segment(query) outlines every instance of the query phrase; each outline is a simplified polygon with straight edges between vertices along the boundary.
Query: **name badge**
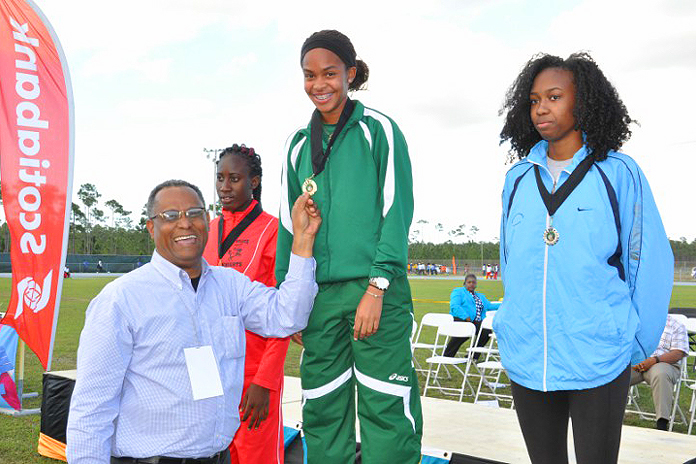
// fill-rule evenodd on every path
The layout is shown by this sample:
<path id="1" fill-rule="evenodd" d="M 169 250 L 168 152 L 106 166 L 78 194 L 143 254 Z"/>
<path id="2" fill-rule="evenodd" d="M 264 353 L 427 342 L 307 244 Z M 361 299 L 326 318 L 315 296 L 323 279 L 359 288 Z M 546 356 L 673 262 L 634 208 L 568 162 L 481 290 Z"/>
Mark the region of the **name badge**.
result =
<path id="1" fill-rule="evenodd" d="M 221 380 L 216 361 L 213 353 L 212 346 L 208 346 L 185 348 L 184 352 L 186 363 L 194 400 L 198 400 L 215 397 L 223 395 Z"/>

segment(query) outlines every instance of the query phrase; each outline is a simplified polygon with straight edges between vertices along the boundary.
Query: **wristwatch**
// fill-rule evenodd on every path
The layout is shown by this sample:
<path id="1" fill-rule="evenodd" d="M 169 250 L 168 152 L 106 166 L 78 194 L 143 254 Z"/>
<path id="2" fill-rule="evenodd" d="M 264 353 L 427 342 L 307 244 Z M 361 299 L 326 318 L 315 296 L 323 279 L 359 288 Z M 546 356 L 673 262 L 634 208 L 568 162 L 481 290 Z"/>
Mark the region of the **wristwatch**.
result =
<path id="1" fill-rule="evenodd" d="M 375 287 L 380 290 L 385 291 L 388 289 L 390 283 L 388 279 L 384 277 L 373 277 L 369 279 L 369 284 Z"/>
<path id="2" fill-rule="evenodd" d="M 660 363 L 660 360 L 658 356 L 654 356 L 654 358 L 656 362 L 656 363 Z"/>

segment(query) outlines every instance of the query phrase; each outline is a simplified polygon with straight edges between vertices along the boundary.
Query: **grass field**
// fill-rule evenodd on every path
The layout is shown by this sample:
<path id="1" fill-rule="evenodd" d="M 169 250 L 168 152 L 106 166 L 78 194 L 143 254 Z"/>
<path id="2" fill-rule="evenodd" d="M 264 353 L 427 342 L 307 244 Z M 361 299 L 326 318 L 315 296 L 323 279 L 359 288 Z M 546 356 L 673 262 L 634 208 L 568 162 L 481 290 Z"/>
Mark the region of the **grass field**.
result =
<path id="1" fill-rule="evenodd" d="M 64 281 L 63 294 L 56 337 L 52 370 L 74 369 L 76 364 L 76 354 L 80 332 L 84 323 L 84 312 L 89 302 L 111 278 L 68 279 Z M 40 426 L 40 416 L 10 417 L 0 414 L 0 464 L 52 463 L 57 462 L 38 455 L 36 451 Z M 415 311 L 417 322 L 427 312 L 449 312 L 448 298 L 451 291 L 454 287 L 461 285 L 461 281 L 438 279 L 430 280 L 411 280 Z M 36 357 L 27 350 L 25 392 L 41 391 L 42 369 Z M 696 307 L 696 286 L 675 286 L 670 307 Z M 300 370 L 298 365 L 300 350 L 297 345 L 291 344 L 284 369 L 287 375 L 298 376 Z M 503 290 L 500 281 L 479 281 L 478 290 L 487 295 L 490 300 L 501 298 Z M 0 307 L 7 307 L 10 294 L 10 279 L 0 277 Z M 652 411 L 652 402 L 648 387 L 642 384 L 640 399 L 642 407 Z M 653 422 L 640 420 L 633 414 L 627 414 L 625 424 L 653 427 Z M 688 392 L 683 392 L 679 401 L 683 411 L 688 411 L 689 399 Z M 40 398 L 25 400 L 24 408 L 40 408 Z M 425 365 L 425 353 L 418 354 L 421 365 Z M 682 425 L 676 425 L 675 429 L 680 432 L 685 432 L 686 428 Z M 420 377 L 422 387 L 425 378 Z"/>

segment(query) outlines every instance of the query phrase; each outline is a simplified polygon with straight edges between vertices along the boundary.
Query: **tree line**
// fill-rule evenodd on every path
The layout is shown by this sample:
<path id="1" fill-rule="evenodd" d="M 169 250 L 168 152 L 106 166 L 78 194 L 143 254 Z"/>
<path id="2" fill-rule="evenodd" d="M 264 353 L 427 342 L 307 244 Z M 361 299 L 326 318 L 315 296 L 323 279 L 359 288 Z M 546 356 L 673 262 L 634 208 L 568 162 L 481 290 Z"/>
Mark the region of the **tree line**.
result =
<path id="1" fill-rule="evenodd" d="M 134 223 L 130 216 L 132 212 L 124 209 L 121 203 L 114 199 L 110 199 L 102 202 L 102 196 L 93 183 L 86 183 L 81 185 L 71 205 L 70 214 L 68 249 L 68 254 L 108 254 L 147 255 L 152 253 L 153 245 L 145 226 L 147 218 L 144 205 L 138 223 Z M 0 226 L 0 252 L 10 252 L 10 237 L 7 223 L 3 222 Z M 0 194 L 0 205 L 3 200 Z"/>
<path id="2" fill-rule="evenodd" d="M 144 204 L 137 224 L 131 217 L 132 211 L 127 211 L 116 199 L 102 200 L 102 196 L 93 183 L 83 183 L 77 191 L 77 201 L 71 203 L 68 254 L 106 254 L 147 255 L 152 253 L 153 245 L 145 226 L 147 217 Z M 497 238 L 493 241 L 476 241 L 479 227 L 460 224 L 448 230 L 442 223 L 431 223 L 423 218 L 413 222 L 409 236 L 409 260 L 450 260 L 453 256 L 460 260 L 498 261 L 499 257 L 499 243 Z M 679 240 L 670 240 L 676 261 L 696 261 L 696 238 L 690 242 L 682 236 Z M 8 223 L 3 222 L 0 226 L 0 252 L 10 252 Z M 442 244 L 425 240 L 434 236 L 447 238 Z M 2 197 L 0 192 L 0 204 L 2 204 Z"/>
<path id="3" fill-rule="evenodd" d="M 455 243 L 448 241 L 444 243 L 439 243 L 409 242 L 409 260 L 450 260 L 454 256 L 457 260 L 499 261 L 499 242 L 476 242 L 470 241 L 466 243 Z M 669 240 L 674 254 L 675 261 L 696 262 L 696 239 L 690 242 L 683 237 L 678 240 Z"/>

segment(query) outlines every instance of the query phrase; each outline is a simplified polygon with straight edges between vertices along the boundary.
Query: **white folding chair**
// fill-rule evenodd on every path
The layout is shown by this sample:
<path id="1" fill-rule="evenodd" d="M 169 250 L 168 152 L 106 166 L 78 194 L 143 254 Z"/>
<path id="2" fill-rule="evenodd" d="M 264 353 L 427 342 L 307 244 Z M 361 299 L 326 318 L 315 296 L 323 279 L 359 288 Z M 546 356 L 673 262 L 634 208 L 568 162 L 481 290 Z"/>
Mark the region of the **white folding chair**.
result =
<path id="1" fill-rule="evenodd" d="M 680 423 L 686 423 L 686 418 L 679 404 L 679 399 L 682 383 L 693 382 L 693 380 L 688 379 L 686 364 L 687 357 L 684 357 L 680 365 L 680 370 L 679 379 L 674 385 L 672 398 L 673 404 L 672 410 L 669 419 L 669 426 L 668 430 L 672 431 L 674 423 L 678 413 L 681 417 Z M 642 409 L 639 404 L 640 392 L 638 387 L 641 383 L 630 386 L 629 390 L 625 412 L 638 414 L 641 419 L 648 420 L 653 420 L 657 417 L 654 412 L 649 412 Z"/>
<path id="2" fill-rule="evenodd" d="M 628 393 L 627 404 L 625 410 L 626 413 L 633 413 L 638 414 L 641 419 L 645 420 L 654 419 L 655 415 L 649 412 L 643 411 L 639 404 L 638 400 L 640 397 L 640 392 L 638 388 L 638 384 L 630 386 Z"/>
<path id="3" fill-rule="evenodd" d="M 442 325 L 438 329 L 434 346 L 441 347 L 441 354 L 437 354 L 437 349 L 433 348 L 432 355 L 427 360 L 429 367 L 423 392 L 423 396 L 427 396 L 427 389 L 435 388 L 445 394 L 448 392 L 459 392 L 459 401 L 461 401 L 467 384 L 468 367 L 469 357 L 449 357 L 444 355 L 447 340 L 452 337 L 470 338 L 473 339 L 476 333 L 476 329 L 473 323 L 466 322 L 453 321 Z M 439 370 L 441 366 L 451 366 L 462 375 L 462 382 L 460 388 L 442 386 L 438 378 Z M 464 364 L 468 365 L 463 372 L 460 366 Z M 444 343 L 439 343 L 441 339 L 444 339 Z M 432 376 L 433 384 L 429 384 Z"/>
<path id="4" fill-rule="evenodd" d="M 501 383 L 501 377 L 505 370 L 500 360 L 499 355 L 496 336 L 492 328 L 492 324 L 495 316 L 495 312 L 489 312 L 486 317 L 482 322 L 479 338 L 483 329 L 491 330 L 490 341 L 487 347 L 478 347 L 469 350 L 472 352 L 486 353 L 486 359 L 482 362 L 472 362 L 476 367 L 480 375 L 479 382 L 474 399 L 475 404 L 482 397 L 490 397 L 496 400 L 509 401 L 511 409 L 514 403 L 511 395 L 501 393 L 497 390 L 507 387 L 508 384 Z M 484 388 L 488 390 L 484 392 Z"/>
<path id="5" fill-rule="evenodd" d="M 492 325 L 496 312 L 497 311 L 488 311 L 484 319 L 481 323 L 481 329 L 478 333 L 475 340 L 471 344 L 467 351 L 470 355 L 477 354 L 475 353 L 487 355 L 487 359 L 489 356 L 495 360 L 499 360 L 499 353 L 497 347 L 495 336 L 493 332 Z M 479 347 L 479 341 L 484 330 L 489 330 L 491 333 L 487 346 Z"/>
<path id="6" fill-rule="evenodd" d="M 687 434 L 691 436 L 693 425 L 695 421 L 696 405 L 696 382 L 686 386 L 692 390 L 690 405 L 689 409 L 691 413 L 688 426 Z"/>
<path id="7" fill-rule="evenodd" d="M 415 317 L 413 320 L 411 336 L 410 337 L 410 343 L 412 355 L 413 357 L 414 350 L 414 346 L 418 329 L 418 324 L 415 320 Z"/>
<path id="8" fill-rule="evenodd" d="M 693 340 L 696 339 L 696 318 L 687 318 L 687 321 L 685 325 L 689 339 L 689 347 L 690 351 L 688 356 L 694 360 L 692 365 L 696 370 L 696 351 L 692 350 Z"/>
<path id="9" fill-rule="evenodd" d="M 684 414 L 679 405 L 679 401 L 682 385 L 693 390 L 693 387 L 696 383 L 696 379 L 689 378 L 688 371 L 688 358 L 696 356 L 696 352 L 690 351 L 686 356 L 682 358 L 680 368 L 680 374 L 679 379 L 674 388 L 673 405 L 669 425 L 669 431 L 672 431 L 678 411 L 684 424 L 687 422 Z M 689 410 L 691 410 L 691 405 Z"/>
<path id="10" fill-rule="evenodd" d="M 669 431 L 672 431 L 677 412 L 678 411 L 684 423 L 687 423 L 686 418 L 679 405 L 679 401 L 682 385 L 689 388 L 693 391 L 693 387 L 696 383 L 696 379 L 690 378 L 688 372 L 688 365 L 689 359 L 696 359 L 696 352 L 689 349 L 688 355 L 681 359 L 680 375 L 679 380 L 675 388 L 673 406 L 670 418 L 669 427 Z M 696 332 L 696 318 L 689 318 L 684 315 L 678 314 L 671 314 L 672 317 L 676 319 L 685 326 L 688 338 L 691 338 Z M 687 412 L 691 411 L 692 405 Z M 691 427 L 691 422 L 688 426 Z M 689 342 L 689 348 L 691 346 Z"/>
<path id="11" fill-rule="evenodd" d="M 417 372 L 426 372 L 426 370 L 421 367 L 416 357 L 416 350 L 427 350 L 432 353 L 436 349 L 444 347 L 444 345 L 441 346 L 437 345 L 437 340 L 433 343 L 423 341 L 423 327 L 429 327 L 433 328 L 437 331 L 441 325 L 452 322 L 454 320 L 452 315 L 448 313 L 426 313 L 422 318 L 415 337 L 411 345 L 414 364 Z"/>

